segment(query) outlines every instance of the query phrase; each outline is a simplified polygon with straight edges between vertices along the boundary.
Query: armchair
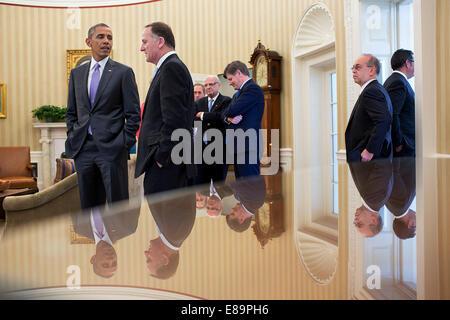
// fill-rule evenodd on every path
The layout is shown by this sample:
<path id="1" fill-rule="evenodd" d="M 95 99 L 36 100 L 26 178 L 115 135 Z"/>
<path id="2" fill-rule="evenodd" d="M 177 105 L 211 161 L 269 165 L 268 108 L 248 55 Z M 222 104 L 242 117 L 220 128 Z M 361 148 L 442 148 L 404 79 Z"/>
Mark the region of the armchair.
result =
<path id="1" fill-rule="evenodd" d="M 18 146 L 16 147 L 0 147 L 0 179 L 8 181 L 10 189 L 20 189 L 27 188 L 32 189 L 36 192 L 38 191 L 37 184 L 36 167 L 30 163 L 30 148 L 27 146 Z"/>

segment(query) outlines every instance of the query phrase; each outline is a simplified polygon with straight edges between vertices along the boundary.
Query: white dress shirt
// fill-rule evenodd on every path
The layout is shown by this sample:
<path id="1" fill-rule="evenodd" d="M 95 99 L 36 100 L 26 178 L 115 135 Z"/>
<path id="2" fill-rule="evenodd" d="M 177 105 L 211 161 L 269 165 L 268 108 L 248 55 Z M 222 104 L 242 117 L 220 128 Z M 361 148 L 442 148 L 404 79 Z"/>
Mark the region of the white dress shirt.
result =
<path id="1" fill-rule="evenodd" d="M 88 90 L 88 95 L 90 98 L 90 89 L 93 71 L 96 64 L 97 63 L 99 63 L 100 66 L 99 71 L 99 80 L 101 79 L 103 71 L 104 71 L 105 67 L 106 64 L 109 58 L 110 57 L 107 57 L 102 60 L 98 62 L 92 57 L 91 60 L 90 69 L 88 78 L 88 82 L 87 86 Z"/>
<path id="2" fill-rule="evenodd" d="M 112 241 L 109 236 L 104 225 L 103 220 L 102 222 L 103 230 L 100 231 L 96 229 L 92 212 L 91 211 L 90 217 L 90 221 L 92 229 L 94 236 L 95 243 L 96 245 L 102 240 L 106 242 L 112 246 L 113 245 Z M 98 236 L 100 235 L 98 234 L 103 233 L 103 237 Z"/>

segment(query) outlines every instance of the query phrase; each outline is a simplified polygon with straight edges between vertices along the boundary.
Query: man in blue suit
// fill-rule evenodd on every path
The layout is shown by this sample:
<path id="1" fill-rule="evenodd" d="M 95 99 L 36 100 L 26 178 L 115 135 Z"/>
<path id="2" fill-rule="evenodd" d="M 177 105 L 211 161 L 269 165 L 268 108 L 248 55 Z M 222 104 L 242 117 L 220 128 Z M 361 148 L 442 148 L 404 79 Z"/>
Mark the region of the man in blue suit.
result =
<path id="1" fill-rule="evenodd" d="M 233 154 L 233 161 L 235 172 L 235 177 L 240 178 L 250 176 L 256 176 L 260 174 L 260 164 L 259 145 L 262 138 L 260 135 L 261 123 L 264 112 L 265 103 L 264 96 L 262 89 L 251 79 L 247 66 L 240 61 L 233 61 L 224 69 L 224 74 L 229 84 L 237 91 L 233 97 L 228 107 L 223 113 L 224 120 L 228 125 L 227 134 L 230 128 L 234 130 L 234 135 L 230 140 L 227 136 L 227 153 Z M 246 137 L 244 142 L 236 136 L 242 137 L 245 133 Z M 242 120 L 239 122 L 232 120 L 242 116 Z M 230 161 L 229 156 L 227 158 L 227 165 Z M 226 166 L 225 172 L 228 166 Z"/>

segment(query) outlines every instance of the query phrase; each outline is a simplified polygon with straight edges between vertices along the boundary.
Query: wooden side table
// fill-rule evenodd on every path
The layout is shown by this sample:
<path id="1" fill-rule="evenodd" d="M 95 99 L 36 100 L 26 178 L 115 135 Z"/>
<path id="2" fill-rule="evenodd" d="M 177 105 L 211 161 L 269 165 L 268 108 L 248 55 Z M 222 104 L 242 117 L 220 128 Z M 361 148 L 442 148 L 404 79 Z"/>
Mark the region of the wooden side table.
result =
<path id="1" fill-rule="evenodd" d="M 37 192 L 37 189 L 31 188 L 25 188 L 21 189 L 8 189 L 1 192 L 0 193 L 0 220 L 5 220 L 5 212 L 3 208 L 3 201 L 6 197 L 11 196 L 16 196 L 32 194 Z"/>

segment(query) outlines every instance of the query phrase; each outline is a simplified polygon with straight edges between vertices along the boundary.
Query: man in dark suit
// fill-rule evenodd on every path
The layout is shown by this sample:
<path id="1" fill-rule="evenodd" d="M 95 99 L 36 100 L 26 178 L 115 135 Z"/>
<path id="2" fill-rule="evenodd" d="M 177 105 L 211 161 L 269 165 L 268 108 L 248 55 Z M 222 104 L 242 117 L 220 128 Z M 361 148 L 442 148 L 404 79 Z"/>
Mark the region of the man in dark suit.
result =
<path id="1" fill-rule="evenodd" d="M 151 276 L 161 279 L 167 279 L 175 274 L 179 264 L 179 251 L 182 245 L 192 231 L 195 221 L 196 215 L 195 192 L 191 191 L 186 193 L 170 196 L 162 200 L 160 197 L 150 196 L 148 199 L 149 208 L 154 219 L 158 233 L 158 237 L 150 241 L 148 250 L 144 252 L 146 259 L 147 267 Z"/>
<path id="2" fill-rule="evenodd" d="M 144 185 L 144 193 L 148 194 L 186 187 L 188 178 L 193 178 L 195 171 L 193 164 L 174 164 L 171 155 L 173 147 L 178 143 L 171 140 L 171 134 L 178 129 L 183 129 L 188 132 L 192 143 L 192 121 L 194 113 L 193 83 L 188 69 L 175 53 L 175 40 L 171 28 L 163 22 L 156 22 L 146 26 L 143 33 L 141 50 L 146 54 L 146 61 L 156 65 L 155 74 L 147 95 L 143 112 L 141 128 L 139 139 L 135 174 L 136 178 L 145 172 Z"/>
<path id="3" fill-rule="evenodd" d="M 202 121 L 202 153 L 208 145 L 214 141 L 209 134 L 208 129 L 216 129 L 220 131 L 222 139 L 222 143 L 220 143 L 220 150 L 215 150 L 209 155 L 214 159 L 216 155 L 214 152 L 219 151 L 222 156 L 220 160 L 223 163 L 218 163 L 206 164 L 204 156 L 202 159 L 202 164 L 197 166 L 198 172 L 195 183 L 198 184 L 209 184 L 212 178 L 213 182 L 214 183 L 225 180 L 225 173 L 224 169 L 225 163 L 225 128 L 226 126 L 222 118 L 222 113 L 228 106 L 231 100 L 232 99 L 219 93 L 220 87 L 221 86 L 219 78 L 216 76 L 210 75 L 205 80 L 205 88 L 207 96 L 199 99 L 195 103 L 196 114 L 195 121 Z"/>
<path id="4" fill-rule="evenodd" d="M 65 143 L 66 156 L 74 159 L 77 173 L 81 204 L 83 209 L 104 205 L 106 200 L 110 203 L 116 201 L 128 199 L 128 169 L 127 164 L 128 152 L 136 142 L 136 132 L 139 126 L 140 120 L 139 100 L 137 87 L 132 69 L 109 58 L 113 41 L 111 29 L 106 24 L 97 24 L 89 29 L 86 44 L 92 49 L 92 58 L 90 64 L 85 64 L 73 69 L 70 74 L 66 120 L 67 124 L 67 139 Z"/>
<path id="5" fill-rule="evenodd" d="M 352 68 L 354 81 L 362 87 L 361 93 L 354 107 L 348 123 L 345 135 L 346 150 L 348 162 L 367 162 L 373 159 L 384 158 L 392 157 L 391 129 L 392 115 L 392 106 L 389 96 L 384 88 L 376 79 L 380 71 L 380 64 L 378 59 L 372 55 L 364 54 L 358 58 Z"/>
<path id="6" fill-rule="evenodd" d="M 261 123 L 264 112 L 265 104 L 264 95 L 262 90 L 251 78 L 247 66 L 240 61 L 234 61 L 225 67 L 224 74 L 228 81 L 229 85 L 233 87 L 237 91 L 234 95 L 228 107 L 223 113 L 223 119 L 228 125 L 227 129 L 233 129 L 236 137 L 227 138 L 227 153 L 233 156 L 233 161 L 236 178 L 251 176 L 255 176 L 260 174 L 260 148 L 259 144 L 263 141 L 260 135 Z M 237 123 L 233 120 L 237 117 L 242 117 L 241 121 Z M 242 138 L 245 135 L 249 135 L 245 138 L 245 144 Z M 227 164 L 230 162 L 227 155 Z"/>
<path id="7" fill-rule="evenodd" d="M 392 136 L 392 141 L 394 149 L 394 157 L 399 157 L 404 156 L 411 157 L 415 157 L 415 94 L 408 80 L 414 76 L 414 59 L 413 52 L 408 50 L 400 49 L 393 54 L 391 61 L 391 66 L 394 71 L 390 77 L 385 81 L 384 86 L 390 97 L 393 109 Z"/>
<path id="8" fill-rule="evenodd" d="M 383 224 L 382 218 L 379 211 L 384 207 L 391 194 L 393 185 L 393 172 L 391 159 L 385 158 L 375 160 L 368 162 L 350 162 L 348 163 L 351 174 L 355 184 L 361 197 L 362 206 L 356 209 L 354 223 L 357 230 L 365 237 L 372 237 L 376 235 L 382 230 Z"/>
<path id="9" fill-rule="evenodd" d="M 231 209 L 231 213 L 226 216 L 227 225 L 233 230 L 237 232 L 242 232 L 248 229 L 254 216 L 260 207 L 263 206 L 266 196 L 266 186 L 264 176 L 255 176 L 244 179 L 240 179 L 231 183 L 229 185 L 237 202 L 235 206 Z"/>
<path id="10" fill-rule="evenodd" d="M 96 253 L 91 257 L 90 261 L 96 274 L 102 277 L 107 278 L 112 277 L 117 269 L 117 255 L 113 245 L 119 240 L 124 238 L 136 232 L 141 208 L 140 204 L 135 203 L 130 205 L 127 203 L 119 203 L 119 204 L 105 210 L 94 210 L 90 215 L 83 212 L 72 214 L 72 222 L 75 233 L 95 241 L 96 249 Z"/>
<path id="11" fill-rule="evenodd" d="M 406 239 L 414 237 L 416 234 L 416 212 L 410 208 L 416 196 L 416 184 L 415 161 L 415 157 L 397 157 L 393 159 L 393 186 L 391 195 L 386 204 L 386 206 L 395 217 L 393 224 L 394 233 L 401 239 Z"/>

